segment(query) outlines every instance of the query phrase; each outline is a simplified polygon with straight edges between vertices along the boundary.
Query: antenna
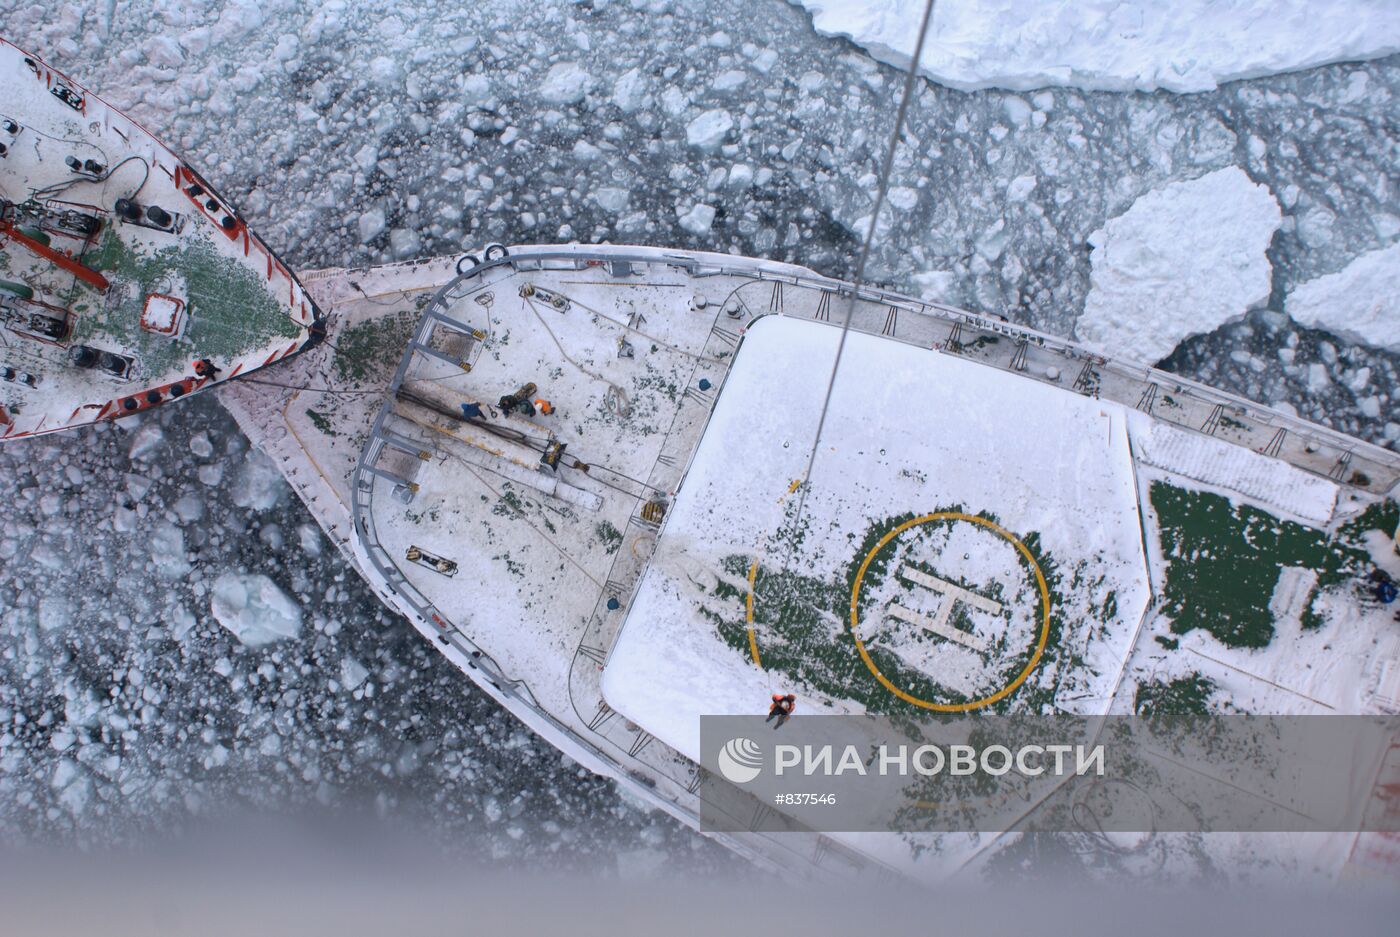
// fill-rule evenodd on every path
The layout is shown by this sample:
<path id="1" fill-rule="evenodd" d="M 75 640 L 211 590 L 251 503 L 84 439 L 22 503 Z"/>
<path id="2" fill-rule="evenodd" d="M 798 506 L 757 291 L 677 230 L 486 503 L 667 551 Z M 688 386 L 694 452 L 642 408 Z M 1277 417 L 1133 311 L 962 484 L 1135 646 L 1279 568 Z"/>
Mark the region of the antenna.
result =
<path id="1" fill-rule="evenodd" d="M 786 575 L 795 546 L 816 459 L 852 319 L 857 296 L 863 280 L 880 215 L 886 196 L 894 159 L 918 76 L 918 68 L 936 1 L 927 0 L 916 45 L 907 70 L 902 94 L 881 169 L 874 207 L 869 225 L 865 234 L 852 281 L 853 287 L 847 299 L 836 355 L 833 361 L 817 427 L 809 454 L 792 523 L 793 537 L 790 541 L 783 569 Z"/>

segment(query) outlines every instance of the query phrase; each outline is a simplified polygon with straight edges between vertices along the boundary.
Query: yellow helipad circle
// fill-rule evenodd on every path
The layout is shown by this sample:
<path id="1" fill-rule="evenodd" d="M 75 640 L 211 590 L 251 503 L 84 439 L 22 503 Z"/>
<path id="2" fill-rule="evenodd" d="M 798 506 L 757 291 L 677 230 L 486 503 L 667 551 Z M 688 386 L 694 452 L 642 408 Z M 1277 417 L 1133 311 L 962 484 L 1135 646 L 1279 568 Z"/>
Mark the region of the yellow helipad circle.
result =
<path id="1" fill-rule="evenodd" d="M 990 705 L 1013 693 L 1029 676 L 1038 664 L 1048 640 L 1050 625 L 1050 605 L 1048 589 L 1043 573 L 1027 547 L 1014 535 L 994 522 L 982 517 L 956 512 L 937 512 L 909 519 L 886 533 L 866 555 L 859 568 L 852 588 L 850 604 L 850 627 L 858 652 L 869 670 L 884 687 L 899 698 L 916 706 L 939 712 L 966 712 Z M 936 703 L 916 697 L 893 684 L 876 666 L 859 635 L 858 603 L 861 586 L 870 565 L 878 553 L 903 532 L 913 527 L 941 520 L 961 520 L 980 525 L 995 532 L 1012 544 L 1027 561 L 1034 572 L 1041 598 L 1042 622 L 1034 652 L 1024 669 L 1009 683 L 996 692 L 983 698 L 955 704 Z"/>
<path id="2" fill-rule="evenodd" d="M 853 585 L 850 606 L 850 626 L 859 654 L 869 670 L 883 686 L 899 698 L 916 706 L 939 712 L 967 712 L 993 704 L 1016 690 L 1028 677 L 1038 664 L 1048 640 L 1050 625 L 1050 605 L 1048 589 L 1042 570 L 1026 546 L 1014 535 L 994 522 L 982 517 L 956 512 L 937 512 L 909 519 L 885 534 L 866 555 L 858 571 Z M 963 520 L 978 524 L 997 533 L 1013 545 L 1027 561 L 1034 572 L 1041 598 L 1042 623 L 1034 653 L 1024 669 L 1007 685 L 989 696 L 959 704 L 935 703 L 913 696 L 892 683 L 875 665 L 858 634 L 858 597 L 863 580 L 874 557 L 895 538 L 912 527 L 939 520 Z M 754 625 L 755 586 L 760 560 L 756 557 L 748 568 L 745 601 L 746 629 L 750 652 L 755 666 L 762 666 Z"/>

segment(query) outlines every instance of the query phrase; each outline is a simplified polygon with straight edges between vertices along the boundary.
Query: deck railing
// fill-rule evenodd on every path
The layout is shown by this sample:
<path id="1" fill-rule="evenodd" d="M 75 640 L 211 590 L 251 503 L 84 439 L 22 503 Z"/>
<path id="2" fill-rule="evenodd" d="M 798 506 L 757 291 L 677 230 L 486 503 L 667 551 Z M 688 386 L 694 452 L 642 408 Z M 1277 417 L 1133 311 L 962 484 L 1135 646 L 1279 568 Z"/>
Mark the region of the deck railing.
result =
<path id="1" fill-rule="evenodd" d="M 547 270 L 579 270 L 608 264 L 614 276 L 631 273 L 634 265 L 661 264 L 683 270 L 692 277 L 726 276 L 793 285 L 905 311 L 947 324 L 964 347 L 979 334 L 1013 339 L 1014 349 L 1005 362 L 934 343 L 932 347 L 1035 379 L 1059 383 L 1045 374 L 1046 355 L 1065 364 L 1065 376 L 1077 370 L 1096 375 L 1092 383 L 1077 381 L 1071 389 L 1093 396 L 1107 386 L 1118 395 L 1110 399 L 1198 432 L 1203 428 L 1171 418 L 1154 407 L 1158 394 L 1149 388 L 1170 388 L 1170 395 L 1218 413 L 1220 407 L 1239 418 L 1235 423 L 1256 430 L 1250 440 L 1274 432 L 1260 451 L 1318 474 L 1327 474 L 1284 453 L 1333 454 L 1350 475 L 1333 480 L 1382 494 L 1400 485 L 1400 454 L 1155 368 L 1103 357 L 1074 343 L 1023 326 L 938 303 L 925 302 L 875 287 L 861 287 L 768 261 L 621 247 L 525 248 L 474 263 L 441 289 L 425 307 L 411 341 L 390 382 L 351 480 L 351 514 L 360 551 L 385 585 L 446 648 L 451 648 L 469 669 L 478 670 L 502 697 L 519 700 L 556 732 L 608 764 L 618 764 L 616 756 L 539 706 L 525 681 L 508 678 L 502 667 L 415 587 L 380 542 L 372 507 L 377 486 L 394 482 L 377 462 L 394 435 L 387 425 L 396 395 L 409 375 L 418 347 L 426 344 L 434 327 L 465 294 L 462 286 L 503 267 L 514 273 Z M 643 795 L 662 799 L 670 810 L 695 819 L 699 814 L 691 797 L 700 791 L 690 780 L 672 777 L 682 793 L 663 791 L 624 768 L 618 779 Z M 839 324 L 846 312 L 831 302 L 824 322 Z M 875 327 L 862 328 L 853 320 L 852 327 L 899 341 L 912 341 Z M 824 837 L 816 837 L 814 863 L 829 846 Z M 1035 349 L 1038 371 L 1029 367 L 1029 348 Z M 1294 448 L 1286 449 L 1279 431 L 1292 439 Z"/>

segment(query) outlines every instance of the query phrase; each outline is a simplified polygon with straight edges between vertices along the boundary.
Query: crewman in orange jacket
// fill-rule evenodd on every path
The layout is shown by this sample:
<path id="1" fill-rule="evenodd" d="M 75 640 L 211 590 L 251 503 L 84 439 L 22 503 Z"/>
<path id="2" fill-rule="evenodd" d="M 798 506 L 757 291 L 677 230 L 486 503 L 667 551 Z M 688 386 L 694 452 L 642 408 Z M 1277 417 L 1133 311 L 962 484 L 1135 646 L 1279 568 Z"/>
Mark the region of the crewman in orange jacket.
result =
<path id="1" fill-rule="evenodd" d="M 775 730 L 789 719 L 795 707 L 795 694 L 773 694 L 769 714 L 766 721 L 772 721 L 776 719 Z"/>

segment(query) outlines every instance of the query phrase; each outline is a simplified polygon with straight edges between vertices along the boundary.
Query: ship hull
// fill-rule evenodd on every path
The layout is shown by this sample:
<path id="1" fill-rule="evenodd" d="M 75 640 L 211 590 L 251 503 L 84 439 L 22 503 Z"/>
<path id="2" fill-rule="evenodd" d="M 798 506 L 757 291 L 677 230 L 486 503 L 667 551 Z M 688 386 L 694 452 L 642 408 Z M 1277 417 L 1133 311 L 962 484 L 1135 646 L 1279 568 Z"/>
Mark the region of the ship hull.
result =
<path id="1" fill-rule="evenodd" d="M 324 326 L 322 314 L 290 268 L 251 230 L 237 210 L 199 172 L 135 121 L 39 58 L 0 39 L 0 85 L 6 89 L 0 119 L 0 310 L 8 340 L 0 358 L 0 440 L 11 441 L 143 413 L 293 356 L 318 341 Z"/>
<path id="2" fill-rule="evenodd" d="M 804 712 L 878 712 L 906 701 L 861 697 L 874 684 L 837 686 L 759 660 L 768 625 L 755 625 L 754 604 L 763 600 L 761 572 L 782 564 L 775 540 L 802 467 L 762 470 L 805 451 L 842 323 L 850 322 L 853 414 L 833 413 L 831 449 L 858 449 L 860 461 L 822 454 L 806 510 L 858 543 L 882 517 L 970 521 L 1034 544 L 1038 559 L 1099 589 L 1053 595 L 1064 621 L 1040 669 L 989 702 L 1043 699 L 1084 715 L 1131 711 L 1169 660 L 1183 667 L 1215 654 L 1235 707 L 1252 712 L 1387 712 L 1390 705 L 1374 673 L 1374 642 L 1389 626 L 1370 604 L 1347 600 L 1352 584 L 1311 592 L 1278 572 L 1278 555 L 1246 556 L 1278 576 L 1269 608 L 1276 630 L 1316 613 L 1320 642 L 1348 634 L 1324 685 L 1303 685 L 1286 654 L 1264 674 L 1248 649 L 1187 628 L 1168 600 L 1190 576 L 1209 574 L 1170 556 L 1179 511 L 1227 506 L 1239 516 L 1263 515 L 1383 566 L 1391 561 L 1365 524 L 1393 509 L 1400 464 L 1396 454 L 1192 382 L 984 316 L 826 278 L 797 266 L 713 254 L 630 247 L 561 246 L 308 275 L 310 287 L 332 311 L 332 344 L 299 363 L 307 390 L 232 387 L 223 398 L 249 436 L 269 451 L 330 537 L 381 597 L 478 686 L 559 749 L 653 805 L 697 827 L 708 795 L 692 732 L 700 714 L 764 712 L 767 680 L 801 685 Z M 716 837 L 745 856 L 791 873 L 821 877 L 897 873 L 933 881 L 989 860 L 1008 839 L 945 842 L 919 859 L 900 837 L 725 832 Z M 1330 836 L 1301 846 L 1344 863 L 1353 838 Z M 840 491 L 855 484 L 864 492 L 853 524 Z M 520 386 L 530 384 L 533 413 L 514 412 Z M 1057 483 L 1048 471 L 1057 461 L 1082 467 Z M 1006 415 L 1031 401 L 1036 412 L 1017 423 Z M 1056 650 L 1083 647 L 1089 667 Z M 989 412 L 960 429 L 958 413 Z M 745 628 L 747 570 L 748 642 L 728 643 Z M 1226 837 L 1217 848 L 1228 856 L 1240 841 Z M 857 439 L 867 423 L 884 435 Z M 844 553 L 828 558 L 843 577 Z"/>

